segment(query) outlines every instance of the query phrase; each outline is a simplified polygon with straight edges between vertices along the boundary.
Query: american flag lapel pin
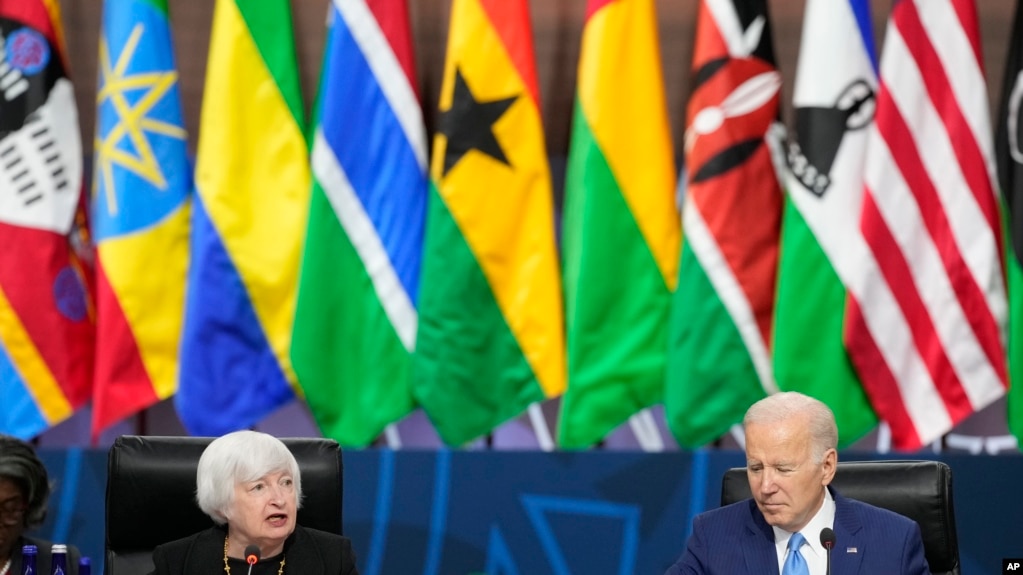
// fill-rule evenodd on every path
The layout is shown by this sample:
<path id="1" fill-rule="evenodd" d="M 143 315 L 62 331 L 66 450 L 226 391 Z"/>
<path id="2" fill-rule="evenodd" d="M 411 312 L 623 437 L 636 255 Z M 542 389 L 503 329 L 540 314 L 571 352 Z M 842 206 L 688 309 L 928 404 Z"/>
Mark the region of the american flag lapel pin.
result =
<path id="1" fill-rule="evenodd" d="M 858 551 L 857 547 L 847 547 L 846 552 L 848 554 L 854 554 L 858 552 Z"/>

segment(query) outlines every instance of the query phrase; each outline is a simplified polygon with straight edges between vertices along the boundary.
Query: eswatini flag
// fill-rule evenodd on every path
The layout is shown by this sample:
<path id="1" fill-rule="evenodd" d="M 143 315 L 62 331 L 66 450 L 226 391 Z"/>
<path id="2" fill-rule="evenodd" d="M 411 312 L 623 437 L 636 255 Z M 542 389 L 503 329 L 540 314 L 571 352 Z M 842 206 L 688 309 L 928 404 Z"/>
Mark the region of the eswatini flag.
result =
<path id="1" fill-rule="evenodd" d="M 488 432 L 501 423 L 522 413 L 531 403 L 561 394 L 564 387 L 564 356 L 561 294 L 554 231 L 552 191 L 543 133 L 527 0 L 454 0 L 440 104 L 441 113 L 434 144 L 419 303 L 419 328 L 415 360 L 414 393 L 447 445 L 459 445 Z"/>
<path id="2" fill-rule="evenodd" d="M 192 184 L 166 0 L 110 0 L 105 3 L 99 55 L 99 80 L 92 210 L 97 249 L 97 330 L 92 432 L 94 436 L 111 424 L 172 395 L 177 390 L 179 352 L 187 270 L 189 201 Z"/>
<path id="3" fill-rule="evenodd" d="M 684 236 L 678 287 L 673 305 L 665 402 L 667 421 L 680 444 L 695 448 L 715 439 L 740 419 L 751 403 L 776 389 L 769 354 L 777 263 L 779 230 L 783 198 L 772 158 L 780 98 L 781 78 L 775 66 L 766 0 L 704 0 L 700 3 L 692 68 L 693 87 L 687 108 L 684 157 L 688 175 L 683 216 Z"/>
<path id="4" fill-rule="evenodd" d="M 297 384 L 289 355 L 303 236 L 306 228 L 311 185 L 301 96 L 289 0 L 216 0 L 200 125 L 191 234 L 191 249 L 182 344 L 181 377 L 175 400 L 180 418 L 192 435 L 216 435 L 251 426 L 294 398 Z"/>
<path id="5" fill-rule="evenodd" d="M 323 434 L 345 445 L 366 446 L 388 425 L 406 415 L 414 406 L 411 388 L 412 355 L 416 339 L 418 290 L 427 189 L 425 131 L 415 85 L 414 63 L 406 0 L 335 0 L 330 9 L 330 26 L 323 61 L 312 156 L 314 182 L 304 250 L 292 347 L 292 360 L 310 410 Z"/>
<path id="6" fill-rule="evenodd" d="M 675 203 L 675 170 L 658 43 L 656 13 L 654 0 L 592 0 L 588 3 L 583 34 L 566 184 L 563 237 L 568 367 L 568 388 L 563 399 L 559 427 L 559 443 L 567 449 L 592 445 L 635 413 L 662 400 L 670 295 L 675 285 L 679 242 L 679 218 Z"/>
<path id="7" fill-rule="evenodd" d="M 872 258 L 864 258 L 850 291 L 852 295 L 847 313 L 847 345 L 877 414 L 890 425 L 894 447 L 910 451 L 939 438 L 966 417 L 1003 396 L 1007 385 L 1004 339 L 1008 311 L 1002 257 L 1000 207 L 996 194 L 993 144 L 976 9 L 973 0 L 899 0 L 894 6 L 888 22 L 881 59 L 876 121 L 870 129 L 867 151 L 864 197 L 860 225 Z"/>
<path id="8" fill-rule="evenodd" d="M 28 439 L 63 420 L 91 399 L 94 333 L 92 297 L 92 261 L 82 182 L 81 144 L 73 88 L 68 76 L 58 2 L 37 0 L 0 0 L 0 246 L 0 372 L 0 432 Z"/>

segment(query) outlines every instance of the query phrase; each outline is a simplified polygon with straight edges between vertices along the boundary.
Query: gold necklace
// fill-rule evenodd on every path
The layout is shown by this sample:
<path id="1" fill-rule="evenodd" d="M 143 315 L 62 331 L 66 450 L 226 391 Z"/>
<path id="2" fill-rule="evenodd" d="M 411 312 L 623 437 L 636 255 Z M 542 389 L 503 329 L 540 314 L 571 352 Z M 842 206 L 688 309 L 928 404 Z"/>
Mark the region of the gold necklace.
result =
<path id="1" fill-rule="evenodd" d="M 224 550 L 223 560 L 224 566 L 224 570 L 227 575 L 231 575 L 231 571 L 228 562 L 228 537 L 225 535 Z M 282 558 L 277 575 L 282 575 L 284 568 L 286 560 L 286 556 L 282 554 Z"/>

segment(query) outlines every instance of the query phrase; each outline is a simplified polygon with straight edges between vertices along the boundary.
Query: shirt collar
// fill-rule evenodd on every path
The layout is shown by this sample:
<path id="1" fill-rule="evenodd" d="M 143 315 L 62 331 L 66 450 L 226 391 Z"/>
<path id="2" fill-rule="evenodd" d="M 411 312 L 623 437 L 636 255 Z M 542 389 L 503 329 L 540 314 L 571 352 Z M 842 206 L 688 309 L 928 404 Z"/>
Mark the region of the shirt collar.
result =
<path id="1" fill-rule="evenodd" d="M 806 525 L 800 531 L 803 535 L 809 547 L 817 557 L 824 557 L 826 552 L 820 541 L 820 531 L 826 527 L 833 528 L 835 515 L 835 503 L 830 490 L 824 487 L 825 495 L 822 506 Z M 787 548 L 788 542 L 793 534 L 778 527 L 772 526 L 774 533 L 776 545 L 783 549 Z"/>

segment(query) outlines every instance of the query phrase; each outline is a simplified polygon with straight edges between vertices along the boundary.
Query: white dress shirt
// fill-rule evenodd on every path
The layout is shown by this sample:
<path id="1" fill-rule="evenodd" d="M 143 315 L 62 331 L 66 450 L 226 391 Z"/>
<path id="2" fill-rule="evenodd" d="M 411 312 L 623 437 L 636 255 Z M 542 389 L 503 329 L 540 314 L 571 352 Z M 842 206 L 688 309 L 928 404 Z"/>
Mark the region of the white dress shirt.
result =
<path id="1" fill-rule="evenodd" d="M 800 532 L 807 541 L 800 550 L 808 566 L 810 575 L 825 575 L 827 568 L 827 554 L 820 542 L 820 532 L 824 527 L 833 528 L 835 515 L 835 503 L 830 492 L 825 487 L 825 496 L 822 506 L 809 522 Z M 787 548 L 789 540 L 793 534 L 777 527 L 773 527 L 779 571 L 781 572 L 786 558 Z"/>

